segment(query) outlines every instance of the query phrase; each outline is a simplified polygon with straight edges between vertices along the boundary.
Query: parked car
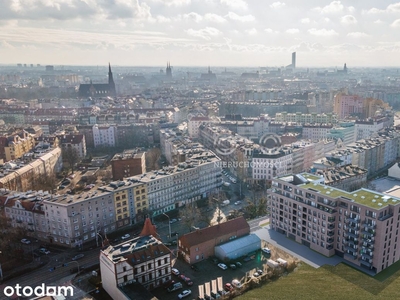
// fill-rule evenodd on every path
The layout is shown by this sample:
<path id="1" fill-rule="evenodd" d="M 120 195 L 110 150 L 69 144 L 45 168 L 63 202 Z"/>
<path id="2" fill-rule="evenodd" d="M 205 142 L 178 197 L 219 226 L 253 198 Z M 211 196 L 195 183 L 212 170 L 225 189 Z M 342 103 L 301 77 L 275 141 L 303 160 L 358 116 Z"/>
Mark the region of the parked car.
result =
<path id="1" fill-rule="evenodd" d="M 233 204 L 238 205 L 242 204 L 241 203 L 241 201 L 237 201 Z"/>
<path id="2" fill-rule="evenodd" d="M 45 248 L 40 248 L 39 251 L 41 253 L 47 255 L 51 253 L 50 251 Z"/>
<path id="3" fill-rule="evenodd" d="M 263 270 L 260 269 L 256 269 L 256 272 L 260 275 L 262 275 L 263 274 Z"/>
<path id="4" fill-rule="evenodd" d="M 180 299 L 184 298 L 190 295 L 191 294 L 191 290 L 183 290 L 185 291 L 181 291 L 183 292 L 179 294 L 178 297 Z"/>
<path id="5" fill-rule="evenodd" d="M 241 268 L 242 267 L 242 263 L 238 262 L 235 263 L 238 268 Z"/>
<path id="6" fill-rule="evenodd" d="M 176 290 L 181 289 L 183 287 L 182 283 L 178 282 L 170 286 L 167 290 L 168 292 L 172 292 Z"/>
<path id="7" fill-rule="evenodd" d="M 230 268 L 234 270 L 237 268 L 236 264 L 233 263 L 229 265 Z"/>
<path id="8" fill-rule="evenodd" d="M 258 277 L 262 274 L 257 273 L 259 272 L 254 272 L 253 275 L 253 277 Z"/>
<path id="9" fill-rule="evenodd" d="M 225 264 L 221 263 L 218 263 L 218 267 L 222 269 L 223 270 L 229 269 L 228 268 Z"/>
<path id="10" fill-rule="evenodd" d="M 171 232 L 171 236 L 175 236 L 180 234 L 179 233 L 175 231 L 176 232 Z"/>
<path id="11" fill-rule="evenodd" d="M 182 274 L 178 276 L 179 278 L 185 282 L 188 286 L 192 286 L 193 284 L 192 280 L 188 277 L 186 277 L 186 276 Z"/>
<path id="12" fill-rule="evenodd" d="M 271 254 L 271 250 L 267 247 L 263 248 L 262 247 L 262 252 L 266 254 Z"/>
<path id="13" fill-rule="evenodd" d="M 171 219 L 169 223 L 172 224 L 176 222 L 178 222 L 178 220 L 174 218 L 172 219 Z"/>
<path id="14" fill-rule="evenodd" d="M 78 254 L 73 257 L 72 258 L 73 262 L 74 261 L 78 260 L 84 257 L 84 254 Z"/>
<path id="15" fill-rule="evenodd" d="M 242 285 L 239 280 L 235 279 L 231 281 L 233 282 L 231 283 L 233 287 L 240 288 L 242 287 Z"/>
<path id="16" fill-rule="evenodd" d="M 180 273 L 179 270 L 175 268 L 172 268 L 171 270 L 172 274 L 176 275 L 177 277 Z"/>
<path id="17" fill-rule="evenodd" d="M 191 269 L 195 270 L 196 271 L 200 271 L 197 265 L 193 264 L 195 265 L 191 265 Z"/>
<path id="18" fill-rule="evenodd" d="M 25 244 L 29 244 L 32 242 L 30 240 L 23 238 L 25 239 L 21 239 L 21 243 Z"/>
<path id="19" fill-rule="evenodd" d="M 211 296 L 213 299 L 217 299 L 221 298 L 221 295 L 219 293 L 211 292 Z"/>
<path id="20" fill-rule="evenodd" d="M 231 291 L 233 289 L 233 285 L 232 287 L 231 283 L 226 283 L 225 286 L 225 290 L 227 291 Z"/>
<path id="21" fill-rule="evenodd" d="M 131 237 L 130 234 L 126 234 L 120 238 L 123 240 L 128 239 Z"/>

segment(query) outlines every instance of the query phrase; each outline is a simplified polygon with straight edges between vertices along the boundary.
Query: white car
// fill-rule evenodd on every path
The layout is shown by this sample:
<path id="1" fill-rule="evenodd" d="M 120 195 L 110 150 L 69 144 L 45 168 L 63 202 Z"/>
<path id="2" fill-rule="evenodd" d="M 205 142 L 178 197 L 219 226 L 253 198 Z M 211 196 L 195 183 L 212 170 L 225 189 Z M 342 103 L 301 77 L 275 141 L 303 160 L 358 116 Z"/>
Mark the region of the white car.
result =
<path id="1" fill-rule="evenodd" d="M 40 248 L 39 251 L 41 253 L 46 255 L 50 254 L 50 251 L 44 248 Z"/>
<path id="2" fill-rule="evenodd" d="M 21 239 L 21 243 L 25 244 L 29 244 L 32 242 L 30 240 L 23 238 L 25 239 Z"/>
<path id="3" fill-rule="evenodd" d="M 233 204 L 238 205 L 242 204 L 241 203 L 241 201 L 237 201 Z"/>
<path id="4" fill-rule="evenodd" d="M 180 274 L 179 270 L 175 268 L 172 268 L 171 271 L 171 273 L 177 276 Z"/>
<path id="5" fill-rule="evenodd" d="M 262 247 L 262 252 L 263 252 L 267 254 L 271 254 L 271 250 L 267 247 L 263 248 Z"/>
<path id="6" fill-rule="evenodd" d="M 178 297 L 180 299 L 184 298 L 190 295 L 191 294 L 191 290 L 183 290 L 185 291 L 181 291 L 183 292 L 179 294 Z"/>
<path id="7" fill-rule="evenodd" d="M 130 238 L 130 234 L 126 234 L 120 238 L 123 240 L 128 239 Z"/>
<path id="8" fill-rule="evenodd" d="M 222 269 L 223 270 L 227 270 L 228 268 L 225 264 L 221 263 L 218 263 L 218 267 Z"/>

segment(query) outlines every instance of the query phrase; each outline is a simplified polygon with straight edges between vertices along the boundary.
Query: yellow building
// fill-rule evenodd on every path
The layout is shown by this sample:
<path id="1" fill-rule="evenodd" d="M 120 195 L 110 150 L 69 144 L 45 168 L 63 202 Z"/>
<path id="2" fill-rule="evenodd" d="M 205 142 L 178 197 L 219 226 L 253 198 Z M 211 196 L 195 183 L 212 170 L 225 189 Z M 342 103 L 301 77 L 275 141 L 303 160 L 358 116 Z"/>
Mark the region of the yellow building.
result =
<path id="1" fill-rule="evenodd" d="M 117 227 L 122 227 L 143 219 L 143 217 L 148 211 L 149 204 L 148 203 L 148 197 L 146 184 L 142 183 L 134 183 L 123 181 L 116 181 L 118 182 L 113 182 L 109 185 L 115 188 L 113 195 L 114 195 L 115 213 Z"/>
<path id="2" fill-rule="evenodd" d="M 9 136 L 8 139 L 8 145 L 4 147 L 4 149 L 6 161 L 14 160 L 20 158 L 26 153 L 33 149 L 35 145 L 35 141 L 34 136 L 23 130 L 18 133 L 14 135 Z"/>

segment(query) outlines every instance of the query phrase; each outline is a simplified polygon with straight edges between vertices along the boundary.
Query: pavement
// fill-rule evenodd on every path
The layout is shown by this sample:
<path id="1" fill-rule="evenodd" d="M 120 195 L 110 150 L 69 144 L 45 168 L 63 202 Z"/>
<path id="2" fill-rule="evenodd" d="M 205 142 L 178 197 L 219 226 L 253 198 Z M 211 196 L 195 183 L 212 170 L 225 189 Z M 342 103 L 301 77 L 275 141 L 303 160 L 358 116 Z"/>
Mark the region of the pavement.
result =
<path id="1" fill-rule="evenodd" d="M 291 255 L 306 263 L 315 268 L 318 268 L 326 264 L 335 266 L 344 260 L 336 255 L 331 257 L 326 257 L 314 251 L 307 247 L 292 240 L 288 238 L 284 235 L 277 232 L 272 229 L 268 225 L 254 232 L 258 236 L 262 239 L 275 246 L 281 249 Z"/>

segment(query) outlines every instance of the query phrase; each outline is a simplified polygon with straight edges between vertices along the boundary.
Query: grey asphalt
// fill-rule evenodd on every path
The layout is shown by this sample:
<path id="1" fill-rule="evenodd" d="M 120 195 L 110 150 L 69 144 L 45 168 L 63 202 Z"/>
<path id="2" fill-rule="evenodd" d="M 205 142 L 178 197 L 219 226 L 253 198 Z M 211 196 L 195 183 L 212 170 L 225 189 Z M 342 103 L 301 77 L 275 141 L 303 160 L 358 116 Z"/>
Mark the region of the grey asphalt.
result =
<path id="1" fill-rule="evenodd" d="M 271 229 L 269 225 L 267 225 L 260 229 L 253 232 L 263 240 L 281 249 L 291 255 L 303 261 L 313 267 L 318 268 L 326 264 L 331 265 L 336 265 L 344 261 L 343 259 L 335 255 L 335 256 L 329 258 L 317 253 L 309 248 L 294 241 L 289 239 L 284 235 L 277 232 Z"/>

